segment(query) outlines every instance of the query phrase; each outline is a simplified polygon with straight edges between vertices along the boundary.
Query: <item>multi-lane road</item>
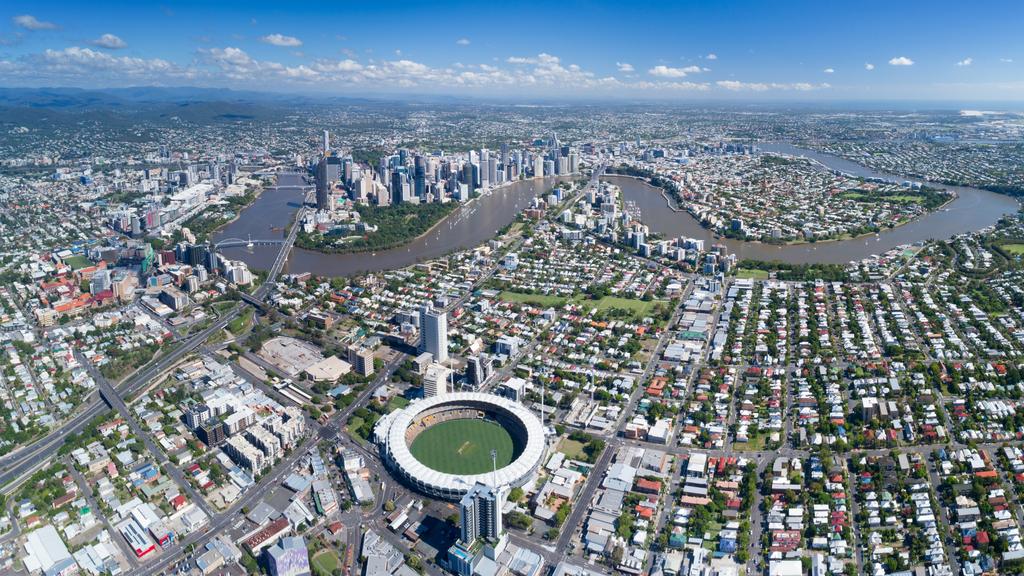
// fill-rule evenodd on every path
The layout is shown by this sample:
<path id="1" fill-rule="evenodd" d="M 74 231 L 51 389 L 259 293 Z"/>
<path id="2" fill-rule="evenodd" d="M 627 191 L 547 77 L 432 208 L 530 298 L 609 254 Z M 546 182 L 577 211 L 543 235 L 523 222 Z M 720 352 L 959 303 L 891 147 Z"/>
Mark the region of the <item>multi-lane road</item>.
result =
<path id="1" fill-rule="evenodd" d="M 52 462 L 50 455 L 55 454 L 66 438 L 79 433 L 95 418 L 108 410 L 108 405 L 100 398 L 91 395 L 89 400 L 77 410 L 74 416 L 49 432 L 44 437 L 32 444 L 0 459 L 0 493 L 8 495 L 14 492 L 18 484 L 45 466 Z M 145 388 L 161 374 L 170 368 L 182 357 L 195 349 L 204 342 L 214 333 L 222 329 L 239 314 L 242 304 L 238 304 L 226 312 L 209 326 L 160 356 L 116 387 L 117 394 L 123 398 L 132 396 Z"/>
<path id="2" fill-rule="evenodd" d="M 164 551 L 151 562 L 145 564 L 133 574 L 140 576 L 154 576 L 174 567 L 191 548 L 202 549 L 208 542 L 239 521 L 238 513 L 244 509 L 251 509 L 263 499 L 269 490 L 281 484 L 285 477 L 293 472 L 296 464 L 314 447 L 321 441 L 333 441 L 337 438 L 340 428 L 347 420 L 354 410 L 364 405 L 378 386 L 388 381 L 396 368 L 406 358 L 400 353 L 388 363 L 371 384 L 366 387 L 357 399 L 345 409 L 335 412 L 324 425 L 310 421 L 311 432 L 292 452 L 287 458 L 280 462 L 255 485 L 251 487 L 227 510 L 213 515 L 208 526 L 203 530 L 189 534 Z"/>
<path id="3" fill-rule="evenodd" d="M 72 417 L 47 433 L 44 437 L 25 447 L 0 458 L 0 494 L 11 495 L 20 483 L 52 461 L 49 457 L 57 451 L 67 437 L 80 433 L 94 418 L 106 412 L 109 405 L 96 395 L 91 395 Z M 212 335 L 221 330 L 238 315 L 245 304 L 240 302 L 224 313 L 208 326 L 159 356 L 113 389 L 120 398 L 129 398 L 147 387 L 159 376 L 186 355 L 201 345 Z M 297 235 L 298 226 L 293 224 L 264 283 L 254 291 L 253 297 L 261 301 L 268 295 L 284 265 Z M 299 222 L 305 210 L 300 208 L 294 222 Z"/>

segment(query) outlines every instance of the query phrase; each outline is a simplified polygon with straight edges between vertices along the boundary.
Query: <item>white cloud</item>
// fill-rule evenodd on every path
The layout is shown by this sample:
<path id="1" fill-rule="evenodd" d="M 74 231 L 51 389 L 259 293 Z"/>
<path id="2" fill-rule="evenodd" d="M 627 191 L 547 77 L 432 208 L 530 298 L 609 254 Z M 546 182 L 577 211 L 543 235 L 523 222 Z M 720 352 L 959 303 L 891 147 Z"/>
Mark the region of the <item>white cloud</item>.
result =
<path id="1" fill-rule="evenodd" d="M 828 74 L 832 74 L 836 71 L 832 68 L 827 68 L 823 70 L 824 73 Z"/>
<path id="2" fill-rule="evenodd" d="M 616 65 L 619 72 L 626 73 L 632 73 L 636 70 L 633 65 L 628 63 L 624 63 L 616 62 Z"/>
<path id="3" fill-rule="evenodd" d="M 43 21 L 38 20 L 35 16 L 26 14 L 12 17 L 12 20 L 15 25 L 24 29 L 33 31 L 42 30 L 54 30 L 60 27 L 51 22 Z"/>
<path id="4" fill-rule="evenodd" d="M 301 40 L 295 37 L 283 35 L 279 33 L 275 33 L 273 34 L 267 35 L 260 38 L 263 43 L 281 47 L 297 47 L 303 44 Z"/>
<path id="5" fill-rule="evenodd" d="M 313 68 L 320 72 L 329 74 L 346 73 L 356 72 L 362 70 L 363 66 L 358 62 L 352 59 L 346 59 L 335 61 L 320 61 L 314 64 Z"/>
<path id="6" fill-rule="evenodd" d="M 710 53 L 706 55 L 705 58 L 709 60 L 717 60 L 717 55 L 714 53 Z"/>
<path id="7" fill-rule="evenodd" d="M 672 68 L 668 76 L 637 78 L 627 73 L 619 77 L 598 75 L 577 64 L 564 62 L 556 56 L 546 53 L 508 58 L 504 63 L 477 64 L 467 63 L 436 67 L 405 58 L 359 61 L 357 57 L 315 58 L 303 57 L 300 63 L 292 65 L 255 58 L 238 46 L 200 48 L 193 59 L 179 65 L 164 60 L 119 56 L 94 48 L 72 47 L 0 61 L 0 72 L 14 85 L 40 86 L 57 84 L 83 86 L 181 85 L 182 81 L 193 85 L 248 88 L 266 86 L 268 82 L 281 87 L 315 86 L 324 90 L 407 90 L 419 93 L 442 93 L 453 89 L 484 93 L 520 94 L 593 94 L 643 96 L 695 94 L 716 90 L 756 92 L 820 90 L 830 87 L 824 83 L 695 82 L 687 81 L 686 75 L 703 69 Z M 615 65 L 620 72 L 627 63 L 619 62 Z"/>
<path id="8" fill-rule="evenodd" d="M 866 70 L 870 71 L 875 69 L 875 65 L 871 63 L 865 63 L 864 66 L 865 70 Z"/>
<path id="9" fill-rule="evenodd" d="M 507 63 L 518 65 L 533 64 L 557 64 L 561 61 L 559 58 L 545 53 L 541 53 L 535 57 L 510 57 L 506 59 Z"/>
<path id="10" fill-rule="evenodd" d="M 688 74 L 681 68 L 676 68 L 663 65 L 659 65 L 648 70 L 648 73 L 653 76 L 668 78 L 681 78 L 686 76 Z"/>
<path id="11" fill-rule="evenodd" d="M 718 87 L 731 91 L 740 91 L 763 92 L 771 90 L 790 91 L 807 91 L 831 88 L 828 83 L 814 84 L 804 82 L 790 83 L 780 83 L 744 82 L 732 80 L 724 80 L 716 82 Z"/>
<path id="12" fill-rule="evenodd" d="M 973 62 L 973 58 L 971 57 L 967 57 L 962 60 L 957 62 L 956 65 L 959 67 L 964 67 L 971 66 Z"/>
<path id="13" fill-rule="evenodd" d="M 172 63 L 162 59 L 149 59 L 124 56 L 120 57 L 98 50 L 74 46 L 59 50 L 48 49 L 39 54 L 28 55 L 18 62 L 16 67 L 8 71 L 11 75 L 25 77 L 34 80 L 51 81 L 55 79 L 71 83 L 95 83 L 99 80 L 109 84 L 124 83 L 136 84 L 141 81 L 158 84 L 162 81 L 175 81 L 194 78 L 193 71 L 183 69 Z"/>
<path id="14" fill-rule="evenodd" d="M 909 58 L 905 56 L 892 57 L 894 58 L 889 60 L 889 64 L 893 66 L 912 66 L 915 62 Z"/>
<path id="15" fill-rule="evenodd" d="M 470 45 L 471 41 L 467 38 L 464 37 L 457 40 L 455 44 L 462 46 L 466 46 Z"/>
<path id="16" fill-rule="evenodd" d="M 1012 63 L 1015 61 L 1011 58 L 1000 58 L 1000 62 L 1007 63 Z"/>
<path id="17" fill-rule="evenodd" d="M 107 33 L 92 41 L 94 46 L 110 49 L 121 49 L 127 47 L 127 44 L 120 38 L 113 34 Z"/>
<path id="18" fill-rule="evenodd" d="M 682 68 L 676 68 L 663 65 L 659 65 L 648 70 L 648 73 L 653 76 L 665 78 L 681 78 L 685 77 L 689 74 L 702 72 L 702 69 L 698 66 L 693 65 Z"/>

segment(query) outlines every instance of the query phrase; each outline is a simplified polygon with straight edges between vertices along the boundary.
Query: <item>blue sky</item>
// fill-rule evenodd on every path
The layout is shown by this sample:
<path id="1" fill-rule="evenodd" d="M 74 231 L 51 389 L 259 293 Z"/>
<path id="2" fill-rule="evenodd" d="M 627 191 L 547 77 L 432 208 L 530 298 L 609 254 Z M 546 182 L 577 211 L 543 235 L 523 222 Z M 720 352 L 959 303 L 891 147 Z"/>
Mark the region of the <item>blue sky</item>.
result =
<path id="1" fill-rule="evenodd" d="M 465 96 L 699 99 L 768 99 L 1024 100 L 1024 3 L 1020 2 L 795 2 L 527 2 L 519 3 L 449 2 L 269 2 L 254 0 L 243 2 L 43 2 L 6 2 L 0 18 L 0 84 L 7 86 L 75 86 L 93 88 L 148 85 L 224 87 L 305 93 L 356 94 L 449 94 Z"/>

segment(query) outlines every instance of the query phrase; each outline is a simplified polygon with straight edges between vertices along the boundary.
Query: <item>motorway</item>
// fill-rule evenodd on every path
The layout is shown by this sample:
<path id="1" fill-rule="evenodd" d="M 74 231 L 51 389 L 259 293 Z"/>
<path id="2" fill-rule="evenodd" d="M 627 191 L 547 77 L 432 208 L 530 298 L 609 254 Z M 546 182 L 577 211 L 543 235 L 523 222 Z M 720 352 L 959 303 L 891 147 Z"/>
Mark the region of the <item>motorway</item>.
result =
<path id="1" fill-rule="evenodd" d="M 10 496 L 20 483 L 52 461 L 44 456 L 56 452 L 68 436 L 78 434 L 95 418 L 108 410 L 102 398 L 93 397 L 78 409 L 72 417 L 34 443 L 0 458 L 0 493 Z M 208 327 L 191 336 L 171 350 L 164 353 L 113 389 L 120 398 L 129 398 L 147 387 L 161 374 L 172 367 L 183 357 L 197 348 L 212 335 L 221 330 L 240 313 L 244 304 L 240 303 L 224 313 Z M 254 297 L 262 302 L 272 288 L 287 259 L 298 232 L 298 226 L 293 224 L 264 283 L 254 291 Z M 305 211 L 304 207 L 297 212 L 295 222 L 300 220 Z"/>
<path id="2" fill-rule="evenodd" d="M 171 477 L 209 517 L 213 512 L 202 497 L 186 479 L 177 465 L 169 461 L 165 453 L 156 443 L 149 431 L 145 429 L 140 425 L 136 416 L 114 389 L 110 382 L 93 366 L 81 357 L 80 362 L 85 366 L 97 385 L 102 398 L 117 411 L 129 426 L 136 437 L 142 440 L 146 448 L 157 461 L 164 473 Z M 76 351 L 76 356 L 81 354 Z"/>
<path id="3" fill-rule="evenodd" d="M 104 413 L 108 408 L 102 399 L 93 397 L 79 409 L 73 417 L 48 433 L 43 438 L 20 450 L 7 455 L 0 460 L 0 493 L 10 496 L 16 489 L 18 484 L 53 461 L 45 456 L 56 452 L 63 443 L 65 438 L 79 433 L 96 417 Z M 161 374 L 172 367 L 181 358 L 198 347 L 214 333 L 222 329 L 240 313 L 242 305 L 239 304 L 225 313 L 208 327 L 193 335 L 173 349 L 163 354 L 115 388 L 118 395 L 123 398 L 132 396 L 145 388 Z"/>

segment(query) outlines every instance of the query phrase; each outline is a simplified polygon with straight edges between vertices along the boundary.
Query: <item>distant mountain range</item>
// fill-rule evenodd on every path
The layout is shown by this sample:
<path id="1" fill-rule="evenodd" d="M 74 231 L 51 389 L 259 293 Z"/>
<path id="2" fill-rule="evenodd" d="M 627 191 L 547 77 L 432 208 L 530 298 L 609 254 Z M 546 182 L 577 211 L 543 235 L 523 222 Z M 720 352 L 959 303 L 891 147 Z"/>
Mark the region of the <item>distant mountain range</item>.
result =
<path id="1" fill-rule="evenodd" d="M 116 108 L 133 108 L 156 104 L 187 104 L 219 102 L 229 102 L 251 104 L 369 104 L 393 103 L 397 101 L 424 103 L 453 103 L 467 100 L 456 97 L 440 95 L 384 95 L 371 97 L 310 94 L 295 94 L 194 87 L 138 87 L 99 89 L 88 89 L 65 87 L 39 88 L 10 88 L 0 87 L 0 107 L 65 109 Z"/>

